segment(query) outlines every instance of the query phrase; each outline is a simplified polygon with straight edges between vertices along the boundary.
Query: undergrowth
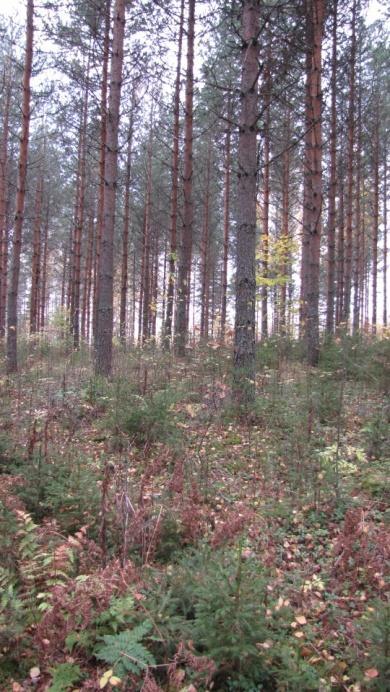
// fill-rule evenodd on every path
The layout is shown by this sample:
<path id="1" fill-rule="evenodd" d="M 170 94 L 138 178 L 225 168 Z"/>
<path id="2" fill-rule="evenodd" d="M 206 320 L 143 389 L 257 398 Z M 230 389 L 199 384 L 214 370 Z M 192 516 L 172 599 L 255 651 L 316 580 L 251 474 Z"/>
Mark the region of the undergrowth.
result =
<path id="1" fill-rule="evenodd" d="M 116 370 L 111 382 L 92 377 L 87 351 L 71 354 L 63 344 L 46 342 L 24 343 L 26 366 L 15 379 L 1 379 L 0 464 L 0 689 L 70 690 L 74 689 L 185 690 L 387 690 L 388 648 L 389 472 L 388 342 L 341 335 L 323 346 L 318 369 L 303 366 L 301 344 L 273 338 L 258 345 L 257 399 L 250 416 L 238 419 L 230 394 L 229 351 L 217 345 L 194 350 L 184 362 L 152 349 L 116 354 Z"/>

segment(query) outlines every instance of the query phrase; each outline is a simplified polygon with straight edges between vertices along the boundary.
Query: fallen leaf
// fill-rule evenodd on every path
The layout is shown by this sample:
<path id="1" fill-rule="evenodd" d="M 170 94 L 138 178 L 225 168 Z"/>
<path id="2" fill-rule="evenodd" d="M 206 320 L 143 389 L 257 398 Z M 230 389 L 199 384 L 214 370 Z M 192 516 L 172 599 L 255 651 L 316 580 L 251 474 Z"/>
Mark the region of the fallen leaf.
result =
<path id="1" fill-rule="evenodd" d="M 37 666 L 30 668 L 29 674 L 31 678 L 33 680 L 39 677 L 40 675 L 40 668 Z"/>
<path id="2" fill-rule="evenodd" d="M 373 679 L 379 676 L 379 674 L 378 670 L 374 668 L 370 668 L 365 671 L 364 676 L 369 679 Z"/>
<path id="3" fill-rule="evenodd" d="M 111 669 L 109 670 L 107 670 L 100 679 L 99 682 L 99 687 L 100 689 L 104 689 L 110 680 L 110 679 L 113 675 L 113 670 Z"/>
<path id="4" fill-rule="evenodd" d="M 295 618 L 298 623 L 298 624 L 303 625 L 307 624 L 307 621 L 305 617 L 306 616 L 300 615 Z"/>

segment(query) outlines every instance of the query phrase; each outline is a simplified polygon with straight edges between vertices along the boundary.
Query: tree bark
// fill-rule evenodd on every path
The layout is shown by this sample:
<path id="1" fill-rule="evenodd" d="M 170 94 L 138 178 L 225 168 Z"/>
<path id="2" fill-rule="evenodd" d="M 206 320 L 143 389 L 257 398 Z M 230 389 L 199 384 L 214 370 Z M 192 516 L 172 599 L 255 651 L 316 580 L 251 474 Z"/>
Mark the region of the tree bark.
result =
<path id="1" fill-rule="evenodd" d="M 225 338 L 227 306 L 228 272 L 229 243 L 230 229 L 230 191 L 231 159 L 231 126 L 229 122 L 227 126 L 225 142 L 224 180 L 223 226 L 223 247 L 222 278 L 221 323 L 221 341 L 223 342 Z M 231 116 L 231 105 L 230 99 L 227 112 L 229 121 Z"/>
<path id="2" fill-rule="evenodd" d="M 306 166 L 305 185 L 306 189 L 303 232 L 305 236 L 307 269 L 305 279 L 305 321 L 304 328 L 307 358 L 310 365 L 317 365 L 319 355 L 319 274 L 322 201 L 322 124 L 321 120 L 322 102 L 321 82 L 322 64 L 322 46 L 324 15 L 324 0 L 307 0 L 307 22 L 309 43 L 308 48 L 310 59 L 308 63 L 307 82 L 307 104 L 310 126 L 310 135 L 305 144 L 305 156 Z"/>
<path id="3" fill-rule="evenodd" d="M 353 257 L 353 306 L 352 327 L 353 335 L 358 332 L 360 325 L 360 273 L 362 265 L 361 258 L 361 254 L 362 250 L 361 246 L 362 236 L 361 211 L 361 198 L 362 194 L 361 185 L 361 172 L 362 158 L 361 153 L 363 149 L 362 132 L 362 108 L 361 85 L 360 85 L 358 97 L 357 116 L 357 148 L 355 165 L 356 171 L 356 185 L 355 189 L 356 193 L 355 212 L 355 239 Z"/>
<path id="4" fill-rule="evenodd" d="M 336 96 L 337 86 L 336 82 L 337 78 L 337 25 L 338 21 L 337 8 L 337 0 L 334 0 L 333 7 L 332 40 L 331 88 L 331 111 L 330 134 L 330 162 L 329 185 L 328 203 L 327 266 L 327 300 L 326 323 L 326 333 L 330 335 L 334 333 L 335 289 L 335 262 L 336 220 L 336 201 L 337 179 L 337 111 Z"/>
<path id="5" fill-rule="evenodd" d="M 130 193 L 131 175 L 132 153 L 133 125 L 133 116 L 134 98 L 130 120 L 128 136 L 128 145 L 126 165 L 125 188 L 124 218 L 123 225 L 122 248 L 121 284 L 120 305 L 120 315 L 119 334 L 121 343 L 124 347 L 126 343 L 127 319 L 126 321 L 127 309 L 128 277 L 128 256 L 129 238 L 130 216 Z"/>
<path id="6" fill-rule="evenodd" d="M 258 107 L 259 47 L 258 41 L 260 5 L 259 0 L 244 0 L 242 8 L 241 21 L 242 56 L 240 97 L 241 101 L 238 148 L 238 173 L 237 196 L 238 214 L 236 284 L 236 305 L 234 347 L 233 393 L 239 405 L 247 405 L 253 403 L 255 396 L 255 326 L 256 280 L 255 262 L 256 246 L 256 206 L 257 184 L 257 129 Z"/>
<path id="7" fill-rule="evenodd" d="M 387 211 L 387 148 L 385 145 L 384 152 L 384 172 L 383 177 L 384 181 L 383 192 L 383 239 L 384 237 L 383 246 L 383 325 L 386 329 L 388 323 L 387 310 L 387 273 L 388 251 L 388 244 Z"/>
<path id="8" fill-rule="evenodd" d="M 8 297 L 7 336 L 7 373 L 16 373 L 18 369 L 17 352 L 18 301 L 20 266 L 25 200 L 29 140 L 31 88 L 30 86 L 32 70 L 33 54 L 34 16 L 34 5 L 33 0 L 27 0 L 27 11 L 26 44 L 23 76 L 22 125 L 18 169 L 18 175 L 16 199 L 11 268 L 11 276 Z"/>
<path id="9" fill-rule="evenodd" d="M 344 178 L 343 153 L 340 154 L 338 177 L 338 195 L 339 199 L 338 218 L 337 251 L 337 280 L 335 324 L 338 328 L 342 320 L 344 300 L 344 224 Z"/>
<path id="10" fill-rule="evenodd" d="M 263 177 L 263 208 L 261 237 L 262 247 L 262 257 L 261 261 L 262 271 L 262 277 L 266 283 L 268 276 L 269 252 L 269 218 L 270 196 L 270 141 L 271 105 L 271 50 L 269 46 L 267 56 L 264 74 L 264 106 L 265 112 L 264 135 L 264 154 Z M 261 336 L 263 340 L 268 337 L 268 287 L 265 282 L 261 288 Z"/>
<path id="11" fill-rule="evenodd" d="M 282 182 L 282 210 L 281 233 L 282 245 L 281 250 L 282 254 L 280 271 L 282 278 L 282 282 L 280 290 L 280 305 L 279 314 L 280 312 L 279 327 L 280 332 L 284 337 L 286 334 L 286 317 L 287 295 L 287 287 L 289 268 L 291 262 L 290 255 L 290 241 L 289 224 L 290 202 L 290 150 L 289 145 L 290 139 L 291 119 L 290 106 L 287 104 L 287 111 L 285 115 L 285 130 L 283 159 Z"/>
<path id="12" fill-rule="evenodd" d="M 372 302 L 372 333 L 376 335 L 377 329 L 377 294 L 378 272 L 378 244 L 379 222 L 379 168 L 380 164 L 379 149 L 379 93 L 376 96 L 376 114 L 375 123 L 373 161 L 372 160 L 373 170 L 373 197 L 372 240 L 372 294 L 371 298 Z"/>
<path id="13" fill-rule="evenodd" d="M 345 266 L 343 310 L 342 321 L 347 323 L 350 317 L 351 303 L 352 269 L 353 247 L 353 211 L 354 189 L 354 170 L 355 124 L 355 72 L 356 50 L 356 0 L 353 0 L 352 13 L 351 38 L 350 71 L 349 103 L 348 114 L 348 129 L 347 180 L 347 207 L 346 211 L 345 248 Z"/>
<path id="14" fill-rule="evenodd" d="M 151 232 L 152 189 L 152 141 L 153 121 L 151 117 L 151 123 L 148 147 L 147 174 L 144 214 L 143 243 L 143 261 L 142 284 L 143 289 L 142 294 L 142 337 L 141 342 L 143 346 L 150 337 L 150 309 L 151 287 L 150 254 Z"/>
<path id="15" fill-rule="evenodd" d="M 80 122 L 80 153 L 79 168 L 77 180 L 75 214 L 75 222 L 73 234 L 73 258 L 72 285 L 71 328 L 73 335 L 73 344 L 75 349 L 79 349 L 80 337 L 80 305 L 81 283 L 82 240 L 84 227 L 85 207 L 86 177 L 87 137 L 88 108 L 89 96 L 89 83 L 90 55 L 88 55 L 83 99 Z"/>
<path id="16" fill-rule="evenodd" d="M 30 307 L 30 334 L 35 334 L 38 330 L 38 324 L 39 306 L 40 302 L 39 297 L 41 274 L 41 236 L 42 214 L 43 192 L 43 172 L 41 171 L 38 178 L 35 200 L 33 234 L 33 246 L 32 265 L 31 284 Z"/>
<path id="17" fill-rule="evenodd" d="M 193 75 L 194 63 L 195 13 L 195 0 L 188 0 L 189 16 L 188 14 L 187 45 L 186 88 L 185 96 L 184 159 L 183 181 L 184 203 L 181 251 L 178 272 L 176 322 L 175 326 L 176 336 L 176 348 L 178 356 L 184 356 L 188 333 L 188 324 L 192 251 L 193 237 L 193 201 L 192 196 L 193 178 L 193 162 L 192 158 L 193 142 L 193 102 L 194 80 Z"/>
<path id="18" fill-rule="evenodd" d="M 98 289 L 100 269 L 100 258 L 101 246 L 104 223 L 104 205 L 105 183 L 105 164 L 106 148 L 107 126 L 107 108 L 108 76 L 110 45 L 111 0 L 105 0 L 104 9 L 104 28 L 103 45 L 102 78 L 100 96 L 100 137 L 98 191 L 96 236 L 95 249 L 94 274 L 93 303 L 93 335 L 95 335 L 97 319 L 97 311 Z"/>
<path id="19" fill-rule="evenodd" d="M 97 319 L 95 341 L 95 375 L 110 376 L 112 368 L 113 307 L 113 263 L 116 195 L 117 183 L 118 138 L 120 111 L 120 98 L 121 94 L 126 0 L 116 0 L 114 10 L 114 21 L 111 66 L 109 98 L 107 118 L 107 130 L 104 181 L 105 185 L 104 194 L 104 223 L 101 247 L 99 279 L 97 302 Z"/>
<path id="20" fill-rule="evenodd" d="M 5 91 L 5 96 L 2 129 L 2 135 L 0 149 L 0 339 L 4 339 L 5 333 L 6 304 L 7 292 L 8 252 L 7 206 L 8 188 L 8 154 L 9 126 L 11 95 L 11 78 L 10 73 L 6 75 L 4 87 Z"/>
<path id="21" fill-rule="evenodd" d="M 168 280 L 166 315 L 164 327 L 163 342 L 163 349 L 168 350 L 171 346 L 172 328 L 175 286 L 176 263 L 177 253 L 177 232 L 178 198 L 179 160 L 180 109 L 181 62 L 182 60 L 182 48 L 184 28 L 184 0 L 181 0 L 180 21 L 179 25 L 178 48 L 175 87 L 173 113 L 174 113 L 173 134 L 171 200 L 170 250 L 169 257 Z"/>
<path id="22" fill-rule="evenodd" d="M 93 257 L 94 241 L 94 211 L 92 207 L 89 212 L 88 229 L 86 256 L 83 275 L 82 309 L 81 312 L 81 337 L 89 343 L 90 329 L 91 294 L 92 282 Z"/>
<path id="23" fill-rule="evenodd" d="M 49 255 L 48 240 L 49 227 L 50 209 L 49 203 L 48 201 L 46 210 L 43 237 L 43 254 L 41 276 L 40 306 L 39 311 L 40 314 L 38 328 L 42 333 L 44 331 L 46 320 L 47 299 L 48 271 L 48 253 Z"/>
<path id="24" fill-rule="evenodd" d="M 210 189 L 211 167 L 211 142 L 209 140 L 207 157 L 205 187 L 204 210 L 201 249 L 201 313 L 200 334 L 201 338 L 208 338 L 209 330 L 209 307 L 210 299 L 209 295 L 210 273 L 210 261 L 209 252 L 210 240 L 209 236 L 210 234 L 209 222 L 210 212 Z"/>

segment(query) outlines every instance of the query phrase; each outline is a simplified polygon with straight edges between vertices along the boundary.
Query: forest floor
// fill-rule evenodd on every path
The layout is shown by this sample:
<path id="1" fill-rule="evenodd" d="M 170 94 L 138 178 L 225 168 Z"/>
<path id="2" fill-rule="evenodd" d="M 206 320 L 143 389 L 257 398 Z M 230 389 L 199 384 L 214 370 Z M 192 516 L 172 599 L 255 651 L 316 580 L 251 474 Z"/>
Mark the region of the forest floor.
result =
<path id="1" fill-rule="evenodd" d="M 93 377 L 88 352 L 67 354 L 61 342 L 27 344 L 19 375 L 0 378 L 0 690 L 50 690 L 113 689 L 154 691 L 237 690 L 389 690 L 390 610 L 388 597 L 390 544 L 389 475 L 389 341 L 357 343 L 347 339 L 324 348 L 318 369 L 304 367 L 296 346 L 272 340 L 259 347 L 256 403 L 251 411 L 238 413 L 230 397 L 230 352 L 213 344 L 194 350 L 184 362 L 152 350 L 117 353 L 114 376 L 110 382 Z"/>

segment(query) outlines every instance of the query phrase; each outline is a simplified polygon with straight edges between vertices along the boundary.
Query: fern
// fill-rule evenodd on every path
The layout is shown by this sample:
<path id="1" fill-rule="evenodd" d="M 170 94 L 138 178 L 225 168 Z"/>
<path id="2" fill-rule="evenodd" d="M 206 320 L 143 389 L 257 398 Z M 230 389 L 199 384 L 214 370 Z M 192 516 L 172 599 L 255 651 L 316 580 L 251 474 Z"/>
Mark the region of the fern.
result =
<path id="1" fill-rule="evenodd" d="M 155 661 L 153 656 L 145 647 L 141 642 L 145 635 L 149 633 L 152 628 L 150 621 L 144 621 L 133 629 L 124 631 L 115 635 L 107 635 L 102 638 L 104 643 L 95 649 L 95 655 L 97 659 L 101 660 L 114 667 L 115 672 L 119 677 L 123 677 L 129 673 L 139 674 L 151 665 L 155 665 Z"/>
<path id="2" fill-rule="evenodd" d="M 50 669 L 50 673 L 52 674 L 52 682 L 47 692 L 65 692 L 70 689 L 73 689 L 75 683 L 79 681 L 82 676 L 82 672 L 79 666 L 75 664 L 66 662 L 58 665 L 54 668 Z"/>
<path id="3" fill-rule="evenodd" d="M 4 653 L 11 644 L 13 638 L 19 634 L 23 629 L 23 605 L 18 594 L 15 582 L 15 577 L 10 571 L 5 569 L 0 566 L 0 647 Z"/>

